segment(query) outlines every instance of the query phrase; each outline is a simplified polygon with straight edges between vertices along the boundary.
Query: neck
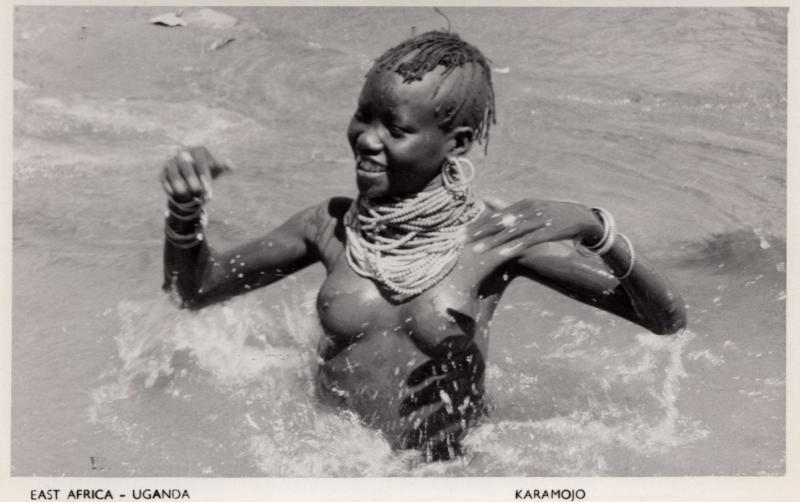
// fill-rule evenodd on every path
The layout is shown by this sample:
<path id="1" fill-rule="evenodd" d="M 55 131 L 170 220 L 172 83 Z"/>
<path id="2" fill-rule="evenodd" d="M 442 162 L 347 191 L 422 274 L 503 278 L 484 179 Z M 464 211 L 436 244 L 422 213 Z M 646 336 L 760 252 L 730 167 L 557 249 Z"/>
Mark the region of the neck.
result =
<path id="1" fill-rule="evenodd" d="M 382 195 L 374 197 L 370 197 L 360 193 L 360 198 L 368 199 L 371 203 L 379 205 L 389 203 L 393 203 L 399 200 L 412 199 L 420 195 L 427 195 L 427 193 L 438 189 L 444 186 L 443 176 L 442 176 L 441 172 L 431 178 L 427 183 L 417 190 L 405 191 L 396 193 L 389 195 Z"/>

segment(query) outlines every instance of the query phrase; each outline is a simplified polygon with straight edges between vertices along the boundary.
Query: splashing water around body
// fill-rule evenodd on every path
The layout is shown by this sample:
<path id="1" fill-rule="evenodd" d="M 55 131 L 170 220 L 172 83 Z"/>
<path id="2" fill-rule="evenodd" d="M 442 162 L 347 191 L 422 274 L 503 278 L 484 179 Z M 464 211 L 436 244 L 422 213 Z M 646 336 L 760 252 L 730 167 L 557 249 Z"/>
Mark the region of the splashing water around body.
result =
<path id="1" fill-rule="evenodd" d="M 542 415 L 525 419 L 506 417 L 501 409 L 468 434 L 464 459 L 431 465 L 421 464 L 413 452 L 393 452 L 378 432 L 365 427 L 353 413 L 320 405 L 315 395 L 316 343 L 320 333 L 309 292 L 301 293 L 296 285 L 288 303 L 268 307 L 251 296 L 195 312 L 176 309 L 167 299 L 121 302 L 118 307 L 121 329 L 117 335 L 118 361 L 94 394 L 89 419 L 110 429 L 131 444 L 145 448 L 146 437 L 166 421 L 168 433 L 192 444 L 197 423 L 213 426 L 216 441 L 242 450 L 237 454 L 256 472 L 272 476 L 515 475 L 531 474 L 568 475 L 614 471 L 633 457 L 645 457 L 702 437 L 705 432 L 696 424 L 682 422 L 676 406 L 680 379 L 686 376 L 680 358 L 694 336 L 690 331 L 675 338 L 659 338 L 649 334 L 638 335 L 630 348 L 620 353 L 603 348 L 606 340 L 597 326 L 567 316 L 552 336 L 559 347 L 537 358 L 538 372 L 489 364 L 488 382 L 493 398 L 527 402 L 531 407 L 553 400 L 551 416 Z M 206 458 L 217 458 L 219 447 L 213 442 L 191 447 L 211 450 L 195 452 Z"/>

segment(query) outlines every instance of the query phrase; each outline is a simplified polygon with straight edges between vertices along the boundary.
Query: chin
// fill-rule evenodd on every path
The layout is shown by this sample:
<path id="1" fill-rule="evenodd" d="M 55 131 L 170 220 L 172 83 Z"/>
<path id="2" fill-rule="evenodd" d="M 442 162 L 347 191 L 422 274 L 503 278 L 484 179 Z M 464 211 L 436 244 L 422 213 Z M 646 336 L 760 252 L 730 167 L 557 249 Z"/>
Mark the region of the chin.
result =
<path id="1" fill-rule="evenodd" d="M 371 199 L 385 197 L 393 195 L 393 191 L 385 179 L 377 178 L 379 177 L 373 178 L 366 176 L 356 176 L 356 183 L 359 194 L 363 196 Z"/>

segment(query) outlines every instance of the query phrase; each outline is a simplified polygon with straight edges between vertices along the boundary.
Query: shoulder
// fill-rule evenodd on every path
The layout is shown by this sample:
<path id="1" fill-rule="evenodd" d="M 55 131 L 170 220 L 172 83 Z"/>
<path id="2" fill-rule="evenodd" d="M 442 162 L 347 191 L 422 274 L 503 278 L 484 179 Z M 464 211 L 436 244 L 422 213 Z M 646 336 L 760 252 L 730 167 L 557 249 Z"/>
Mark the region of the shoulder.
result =
<path id="1" fill-rule="evenodd" d="M 307 209 L 307 217 L 311 219 L 315 225 L 321 227 L 328 224 L 342 221 L 350 206 L 354 199 L 347 197 L 334 197 L 323 201 L 318 204 Z"/>
<path id="2" fill-rule="evenodd" d="M 314 242 L 328 239 L 331 233 L 338 235 L 343 232 L 343 219 L 351 204 L 354 199 L 347 197 L 334 197 L 322 201 L 301 211 L 296 215 L 304 231 L 307 240 Z"/>
<path id="3" fill-rule="evenodd" d="M 353 201 L 353 199 L 349 197 L 334 197 L 324 202 L 323 203 L 327 217 L 339 220 L 344 217 L 344 215 L 350 207 Z"/>
<path id="4" fill-rule="evenodd" d="M 353 199 L 346 197 L 334 197 L 322 201 L 314 205 L 304 208 L 294 215 L 292 219 L 298 220 L 305 226 L 316 227 L 321 226 L 331 221 L 341 220 L 349 208 Z"/>

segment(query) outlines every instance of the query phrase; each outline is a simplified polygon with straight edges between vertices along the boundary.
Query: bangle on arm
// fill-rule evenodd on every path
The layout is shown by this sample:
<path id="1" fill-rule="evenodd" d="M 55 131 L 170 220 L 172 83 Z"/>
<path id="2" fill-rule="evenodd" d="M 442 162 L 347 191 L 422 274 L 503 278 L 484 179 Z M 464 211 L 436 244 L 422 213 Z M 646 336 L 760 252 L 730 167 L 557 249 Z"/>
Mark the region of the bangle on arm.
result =
<path id="1" fill-rule="evenodd" d="M 184 202 L 179 202 L 175 200 L 172 196 L 168 196 L 168 200 L 170 204 L 183 211 L 191 211 L 203 206 L 200 199 L 196 197 L 192 198 L 190 201 Z"/>
<path id="2" fill-rule="evenodd" d="M 171 195 L 168 199 L 167 209 L 168 213 L 165 217 L 171 215 L 177 219 L 184 221 L 191 221 L 205 215 L 203 205 L 200 199 L 194 198 L 190 201 L 184 203 L 176 201 Z"/>
<path id="3" fill-rule="evenodd" d="M 172 245 L 181 249 L 190 249 L 200 244 L 204 238 L 202 231 L 193 232 L 185 234 L 179 233 L 173 230 L 169 225 L 165 223 L 165 228 L 164 228 L 166 240 Z"/>
<path id="4" fill-rule="evenodd" d="M 628 249 L 629 253 L 629 258 L 630 262 L 627 271 L 623 274 L 619 276 L 614 274 L 617 279 L 624 279 L 630 276 L 634 268 L 636 261 L 635 251 L 633 246 L 630 240 L 623 233 L 617 234 L 621 240 L 625 243 Z"/>
<path id="5" fill-rule="evenodd" d="M 591 208 L 592 212 L 600 219 L 603 224 L 603 236 L 597 243 L 591 246 L 586 246 L 576 241 L 574 246 L 580 255 L 585 256 L 601 256 L 607 253 L 613 246 L 617 238 L 621 239 L 625 244 L 628 250 L 630 262 L 625 274 L 617 275 L 612 272 L 613 276 L 620 280 L 629 277 L 633 270 L 636 260 L 634 248 L 630 240 L 623 234 L 617 232 L 616 223 L 612 215 L 607 211 L 601 208 Z"/>
<path id="6" fill-rule="evenodd" d="M 575 246 L 576 250 L 583 256 L 601 256 L 609 251 L 612 247 L 615 241 L 617 233 L 616 228 L 616 223 L 612 215 L 607 211 L 601 208 L 591 208 L 592 212 L 600 219 L 603 224 L 604 232 L 602 237 L 594 246 L 586 246 L 576 241 Z"/>
<path id="7" fill-rule="evenodd" d="M 164 229 L 166 240 L 175 247 L 182 249 L 190 249 L 200 244 L 204 237 L 202 231 L 206 224 L 206 215 L 202 203 L 196 198 L 189 202 L 185 203 L 180 203 L 169 197 L 168 209 L 165 215 L 167 218 L 171 216 L 181 221 L 187 222 L 195 220 L 199 223 L 200 229 L 189 233 L 180 233 L 171 228 L 167 220 Z M 189 212 L 186 214 L 180 214 L 173 210 L 173 205 L 177 210 Z"/>
<path id="8" fill-rule="evenodd" d="M 184 214 L 180 214 L 172 209 L 172 207 L 168 205 L 168 208 L 165 216 L 172 216 L 179 220 L 184 221 L 190 221 L 198 219 L 202 219 L 205 214 L 204 208 L 201 206 L 193 212 Z"/>

